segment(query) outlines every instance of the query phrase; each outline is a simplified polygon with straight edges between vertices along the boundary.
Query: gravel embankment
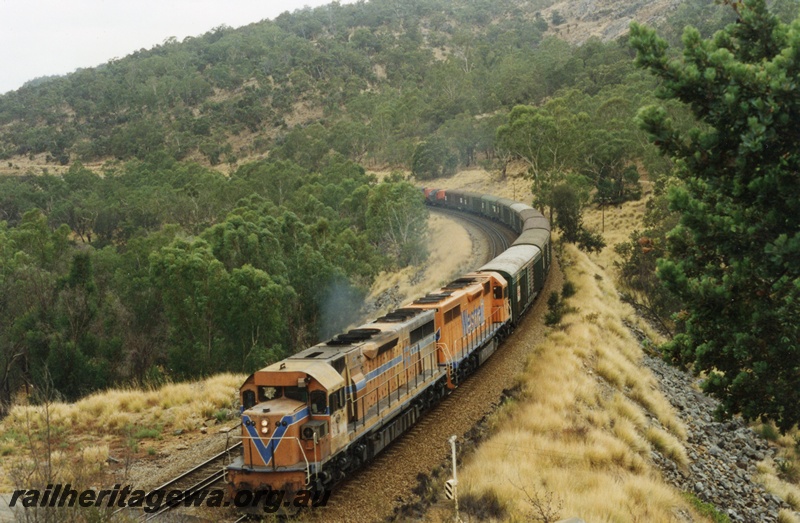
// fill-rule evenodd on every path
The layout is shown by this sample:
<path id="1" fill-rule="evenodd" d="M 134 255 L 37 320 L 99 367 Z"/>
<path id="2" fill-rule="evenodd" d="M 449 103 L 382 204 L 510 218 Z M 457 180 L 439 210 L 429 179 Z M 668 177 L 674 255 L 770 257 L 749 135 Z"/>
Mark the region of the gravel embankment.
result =
<path id="1" fill-rule="evenodd" d="M 775 449 L 738 419 L 720 423 L 714 420 L 714 412 L 718 404 L 716 400 L 700 392 L 693 387 L 694 378 L 660 359 L 645 354 L 643 361 L 657 378 L 664 394 L 678 411 L 688 430 L 687 454 L 692 462 L 687 470 L 682 470 L 674 463 L 655 450 L 651 456 L 661 470 L 666 480 L 681 490 L 694 493 L 699 499 L 712 504 L 728 515 L 732 522 L 775 522 L 780 509 L 792 508 L 752 479 L 757 473 L 757 463 L 774 455 Z"/>

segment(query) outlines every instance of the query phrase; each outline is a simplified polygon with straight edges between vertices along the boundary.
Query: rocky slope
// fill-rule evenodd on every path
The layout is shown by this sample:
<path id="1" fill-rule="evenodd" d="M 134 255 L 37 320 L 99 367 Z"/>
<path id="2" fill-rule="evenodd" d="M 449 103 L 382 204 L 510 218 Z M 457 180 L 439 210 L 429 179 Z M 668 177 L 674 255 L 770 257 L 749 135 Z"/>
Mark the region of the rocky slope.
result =
<path id="1" fill-rule="evenodd" d="M 593 37 L 606 41 L 614 40 L 627 34 L 630 22 L 634 21 L 652 26 L 656 26 L 666 20 L 667 16 L 683 2 L 679 0 L 581 0 L 577 1 L 563 0 L 555 3 L 541 13 L 547 21 L 553 20 L 554 16 L 563 18 L 564 22 L 550 29 L 551 33 L 573 44 L 580 44 Z"/>
<path id="2" fill-rule="evenodd" d="M 694 493 L 699 499 L 712 504 L 728 515 L 732 522 L 760 522 L 777 521 L 779 510 L 784 509 L 788 511 L 793 508 L 775 495 L 767 492 L 761 484 L 755 482 L 754 478 L 758 473 L 758 464 L 764 460 L 775 456 L 775 449 L 738 419 L 720 423 L 715 421 L 714 414 L 718 402 L 695 389 L 693 377 L 667 364 L 661 359 L 645 355 L 644 362 L 657 378 L 664 394 L 678 411 L 681 418 L 688 428 L 688 439 L 686 446 L 691 463 L 688 470 L 682 470 L 656 450 L 652 452 L 653 461 L 658 465 L 666 479 L 681 490 Z"/>

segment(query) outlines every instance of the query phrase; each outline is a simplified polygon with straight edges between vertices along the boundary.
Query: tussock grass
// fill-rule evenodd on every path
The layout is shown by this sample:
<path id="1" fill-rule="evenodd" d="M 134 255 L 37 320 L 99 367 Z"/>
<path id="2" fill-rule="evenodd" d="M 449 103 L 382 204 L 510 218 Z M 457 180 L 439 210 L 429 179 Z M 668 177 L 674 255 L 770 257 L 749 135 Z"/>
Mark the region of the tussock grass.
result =
<path id="1" fill-rule="evenodd" d="M 615 420 L 619 421 L 626 421 L 632 423 L 639 432 L 643 431 L 648 425 L 648 420 L 643 411 L 634 404 L 621 393 L 615 392 L 608 405 L 612 409 L 616 412 Z"/>
<path id="2" fill-rule="evenodd" d="M 219 409 L 232 407 L 236 400 L 238 389 L 245 377 L 227 373 L 196 382 L 166 384 L 159 388 L 150 390 L 114 389 L 94 394 L 74 403 L 54 403 L 49 406 L 51 426 L 74 432 L 108 432 L 122 434 L 131 427 L 144 428 L 161 427 L 191 429 L 200 425 L 206 419 L 212 418 Z M 20 431 L 28 422 L 33 430 L 41 429 L 44 424 L 41 407 L 20 405 L 13 408 L 9 415 L 0 425 L 0 436 L 9 431 Z"/>
<path id="3" fill-rule="evenodd" d="M 800 523 L 800 519 L 794 513 L 790 511 L 782 508 L 779 512 L 777 521 L 780 523 Z"/>
<path id="4" fill-rule="evenodd" d="M 681 467 L 687 467 L 688 459 L 682 442 L 686 440 L 686 430 L 648 370 L 641 365 L 641 349 L 624 322 L 634 323 L 632 309 L 620 302 L 607 274 L 584 254 L 567 245 L 566 250 L 565 277 L 574 283 L 576 294 L 567 301 L 575 310 L 563 315 L 561 329 L 549 332 L 545 341 L 532 351 L 523 376 L 521 398 L 501 408 L 492 423 L 493 433 L 465 463 L 459 476 L 462 492 L 474 499 L 492 499 L 495 506 L 507 513 L 509 520 L 525 520 L 530 517 L 530 504 L 522 489 L 550 492 L 563 502 L 562 517 L 577 516 L 592 522 L 629 521 L 671 521 L 676 510 L 684 509 L 696 514 L 691 506 L 675 489 L 665 484 L 651 462 L 650 451 L 657 450 Z"/>
<path id="5" fill-rule="evenodd" d="M 629 448 L 638 454 L 643 455 L 650 450 L 647 439 L 643 437 L 639 428 L 629 420 L 624 418 L 616 418 L 616 422 L 612 428 L 612 432 L 614 436 L 625 444 Z"/>
<path id="6" fill-rule="evenodd" d="M 45 443 L 46 411 L 49 415 L 50 437 L 54 451 L 51 457 L 52 478 L 42 479 L 45 484 L 53 481 L 70 482 L 74 485 L 97 484 L 99 478 L 109 470 L 106 462 L 112 446 L 114 454 L 139 451 L 137 442 L 143 438 L 153 442 L 174 431 L 193 431 L 200 428 L 206 420 L 215 418 L 218 412 L 235 407 L 239 388 L 245 377 L 241 375 L 222 374 L 203 380 L 186 383 L 174 383 L 146 390 L 116 389 L 94 394 L 74 403 L 52 403 L 46 405 L 17 405 L 0 424 L 0 480 L 0 492 L 23 486 L 30 487 L 28 478 L 41 476 L 42 463 L 47 461 Z M 147 452 L 154 455 L 157 449 L 150 447 Z"/>
<path id="7" fill-rule="evenodd" d="M 796 483 L 792 483 L 781 479 L 779 471 L 779 465 L 770 458 L 759 463 L 757 468 L 759 473 L 754 479 L 763 484 L 768 491 L 780 497 L 795 510 L 800 511 L 800 487 Z"/>
<path id="8" fill-rule="evenodd" d="M 797 426 L 782 435 L 772 423 L 755 423 L 752 428 L 777 447 L 775 458 L 768 458 L 758 464 L 758 474 L 754 479 L 763 484 L 768 491 L 780 497 L 796 511 L 800 511 L 800 430 Z M 794 516 L 788 512 L 781 521 L 797 521 L 797 519 L 788 519 Z"/>
<path id="9" fill-rule="evenodd" d="M 645 435 L 647 439 L 657 450 L 676 463 L 684 467 L 688 466 L 689 460 L 685 449 L 679 440 L 672 435 L 657 427 L 651 426 L 646 431 Z"/>

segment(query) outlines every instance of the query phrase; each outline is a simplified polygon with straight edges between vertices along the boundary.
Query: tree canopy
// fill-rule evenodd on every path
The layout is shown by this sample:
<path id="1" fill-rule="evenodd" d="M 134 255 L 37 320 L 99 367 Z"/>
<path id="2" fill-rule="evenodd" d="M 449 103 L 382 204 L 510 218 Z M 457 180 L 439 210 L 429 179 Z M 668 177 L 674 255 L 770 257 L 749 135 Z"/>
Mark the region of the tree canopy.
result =
<path id="1" fill-rule="evenodd" d="M 800 22 L 785 24 L 767 10 L 764 0 L 746 0 L 742 2 L 726 2 L 734 12 L 736 21 L 706 40 L 691 26 L 684 31 L 682 57 L 670 57 L 668 44 L 648 28 L 632 23 L 631 43 L 637 50 L 637 64 L 652 71 L 661 81 L 659 93 L 662 98 L 680 100 L 690 108 L 698 122 L 688 130 L 680 130 L 661 106 L 642 109 L 639 120 L 661 150 L 676 161 L 676 175 L 683 182 L 669 191 L 670 206 L 680 214 L 680 222 L 669 235 L 668 255 L 657 264 L 660 276 L 685 307 L 678 315 L 680 331 L 666 349 L 670 358 L 708 374 L 703 387 L 721 398 L 727 414 L 740 413 L 749 420 L 761 417 L 774 420 L 784 431 L 800 421 L 800 198 L 800 136 L 797 125 L 800 114 Z"/>
<path id="2" fill-rule="evenodd" d="M 103 177 L 75 162 L 64 175 L 3 178 L 0 190 L 0 259 L 0 415 L 23 384 L 40 385 L 45 378 L 68 399 L 122 382 L 143 382 L 169 378 L 187 379 L 225 370 L 248 372 L 303 348 L 354 322 L 366 290 L 379 270 L 422 260 L 427 213 L 419 190 L 397 177 L 379 184 L 364 169 L 334 153 L 317 159 L 313 170 L 284 159 L 244 164 L 229 177 L 195 164 L 177 162 L 165 156 L 104 167 Z"/>

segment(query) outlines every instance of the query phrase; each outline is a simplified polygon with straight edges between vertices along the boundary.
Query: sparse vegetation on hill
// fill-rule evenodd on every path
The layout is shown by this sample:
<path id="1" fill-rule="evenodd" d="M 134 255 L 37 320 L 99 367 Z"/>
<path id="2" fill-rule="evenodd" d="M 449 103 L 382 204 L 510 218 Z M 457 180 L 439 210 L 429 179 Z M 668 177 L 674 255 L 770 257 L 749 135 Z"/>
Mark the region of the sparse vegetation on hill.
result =
<path id="1" fill-rule="evenodd" d="M 629 50 L 612 42 L 626 30 L 624 26 L 572 47 L 561 39 L 570 25 L 609 19 L 618 9 L 605 9 L 602 2 L 568 14 L 566 25 L 547 15 L 551 0 L 486 2 L 415 0 L 401 2 L 374 0 L 355 4 L 336 4 L 284 14 L 277 18 L 236 29 L 221 26 L 205 34 L 179 42 L 172 39 L 95 68 L 79 70 L 68 76 L 31 83 L 0 98 L 0 158 L 4 172 L 25 173 L 29 159 L 54 166 L 140 158 L 158 153 L 230 169 L 238 164 L 266 155 L 291 159 L 307 168 L 315 168 L 330 149 L 362 164 L 411 167 L 422 143 L 440 144 L 449 159 L 467 167 L 495 155 L 494 133 L 504 114 L 516 104 L 538 104 L 570 86 L 590 95 L 609 85 L 630 83 Z M 638 7 L 623 15 L 648 16 Z M 704 8 L 717 14 L 718 5 Z"/>
<path id="2" fill-rule="evenodd" d="M 612 2 L 375 0 L 300 11 L 237 30 L 223 27 L 183 42 L 171 41 L 94 69 L 33 83 L 0 98 L 0 171 L 15 174 L 0 179 L 0 416 L 7 414 L 0 437 L 0 455 L 37 454 L 42 408 L 66 449 L 51 460 L 58 465 L 70 451 L 93 472 L 117 445 L 146 452 L 138 442 L 225 416 L 240 375 L 219 376 L 224 393 L 209 385 L 163 385 L 220 371 L 246 372 L 286 355 L 348 324 L 377 273 L 424 260 L 426 223 L 420 192 L 398 174 L 379 183 L 361 167 L 402 168 L 421 181 L 472 168 L 473 189 L 529 201 L 549 215 L 564 239 L 584 245 L 590 257 L 567 245 L 569 288 L 552 298 L 552 330 L 520 380 L 524 399 L 505 407 L 495 419 L 496 432 L 466 466 L 461 492 L 499 517 L 551 519 L 558 512 L 599 520 L 670 520 L 676 512 L 726 517 L 667 486 L 654 467 L 653 451 L 677 471 L 688 467 L 687 431 L 640 363 L 641 351 L 627 327 L 638 320 L 620 301 L 605 269 L 616 268 L 627 297 L 638 300 L 673 340 L 668 346 L 672 359 L 708 373 L 705 386 L 726 398 L 725 413 L 777 421 L 760 429 L 782 449 L 751 472 L 798 509 L 798 406 L 798 294 L 796 78 L 799 24 L 785 25 L 765 13 L 761 2 L 652 2 Z M 654 78 L 633 66 L 634 53 L 625 42 L 583 37 L 607 13 L 619 14 L 600 34 L 622 35 L 630 18 L 645 12 L 671 44 L 685 47 L 683 60 L 649 31 L 633 26 L 641 63 L 660 73 Z M 65 399 L 81 401 L 11 408 L 16 393 L 53 386 Z M 672 96 L 660 109 L 641 113 L 646 127 L 669 156 L 663 157 L 633 120 L 640 106 L 655 103 L 655 92 Z M 774 0 L 771 8 L 787 23 L 798 13 L 796 0 Z M 112 443 L 97 441 L 78 456 L 75 443 L 91 432 L 111 434 Z M 145 392 L 113 390 L 104 396 L 85 395 L 122 384 L 147 385 Z M 702 25 L 678 42 L 686 22 Z M 712 33 L 736 18 L 739 22 L 710 40 Z M 445 188 L 462 182 L 436 179 Z"/>

